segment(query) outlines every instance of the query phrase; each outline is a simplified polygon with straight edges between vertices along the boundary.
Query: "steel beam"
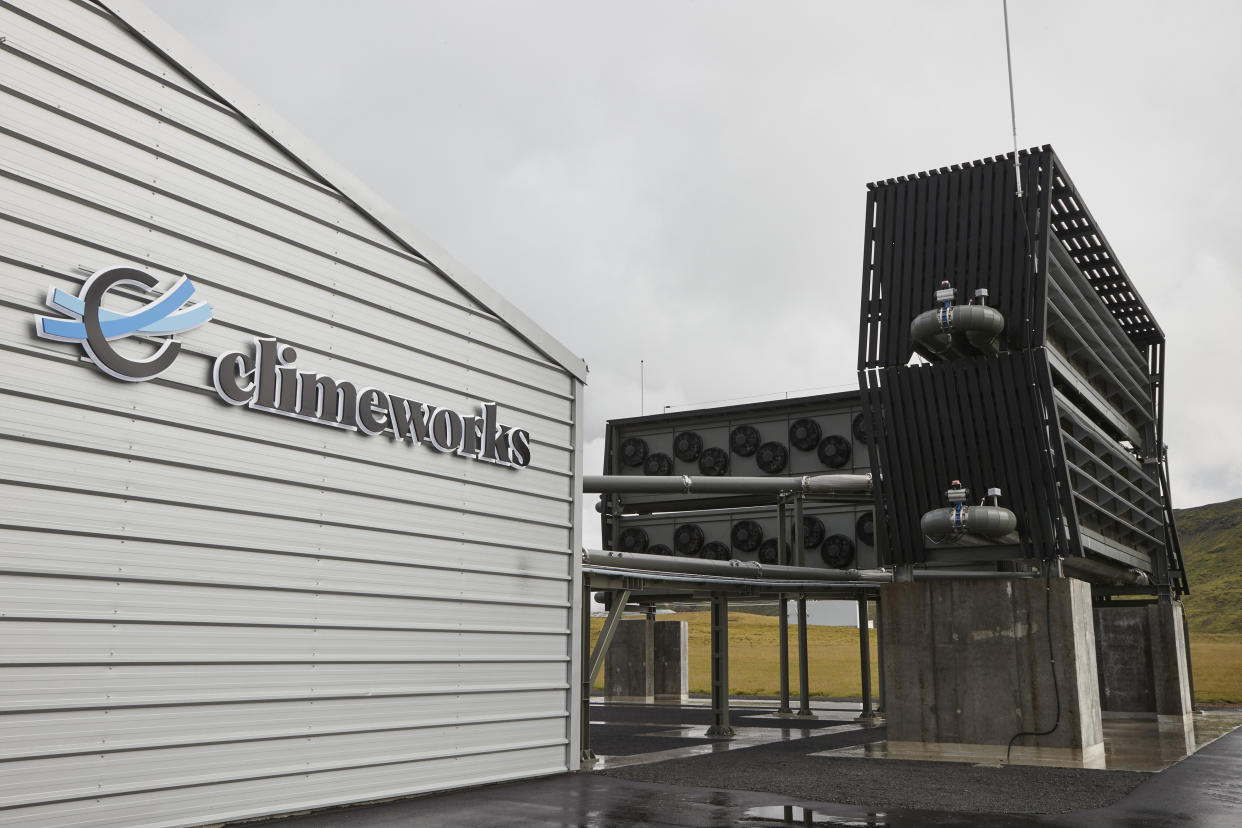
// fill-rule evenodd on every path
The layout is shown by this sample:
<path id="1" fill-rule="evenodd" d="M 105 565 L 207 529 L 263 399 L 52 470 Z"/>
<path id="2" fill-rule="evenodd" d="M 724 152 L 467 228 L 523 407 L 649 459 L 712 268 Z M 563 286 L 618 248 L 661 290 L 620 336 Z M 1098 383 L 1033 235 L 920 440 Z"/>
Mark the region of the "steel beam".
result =
<path id="1" fill-rule="evenodd" d="M 810 709 L 809 696 L 809 663 L 807 633 L 807 599 L 803 594 L 797 600 L 799 647 L 799 682 L 800 704 L 797 716 L 803 718 L 815 718 Z M 803 497 L 798 497 L 795 501 L 794 532 L 795 542 L 795 561 L 798 567 L 804 567 L 805 551 L 805 533 L 803 503 Z"/>
<path id="2" fill-rule="evenodd" d="M 603 664 L 605 653 L 610 645 L 615 632 L 631 593 L 629 589 L 613 590 L 613 603 L 590 658 L 588 687 L 593 685 Z"/>
<path id="3" fill-rule="evenodd" d="M 786 593 L 781 593 L 779 600 L 779 662 L 780 703 L 777 715 L 792 715 L 790 705 L 789 670 L 789 636 L 788 613 L 789 602 Z M 787 497 L 781 496 L 778 505 L 778 562 L 783 565 L 788 564 L 787 535 Z"/>
<path id="4" fill-rule="evenodd" d="M 712 723 L 705 734 L 709 737 L 730 738 L 736 734 L 729 722 L 728 632 L 728 593 L 713 593 L 711 600 L 711 651 Z"/>

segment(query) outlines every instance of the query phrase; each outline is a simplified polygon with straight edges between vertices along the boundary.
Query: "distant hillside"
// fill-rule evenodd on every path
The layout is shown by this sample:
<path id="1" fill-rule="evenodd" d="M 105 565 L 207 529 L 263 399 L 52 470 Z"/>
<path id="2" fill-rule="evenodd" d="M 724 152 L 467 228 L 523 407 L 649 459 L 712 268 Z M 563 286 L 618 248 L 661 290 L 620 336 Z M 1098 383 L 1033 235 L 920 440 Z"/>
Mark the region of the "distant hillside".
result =
<path id="1" fill-rule="evenodd" d="M 1242 498 L 1174 512 L 1183 551 L 1191 594 L 1184 600 L 1191 632 L 1242 633 Z"/>

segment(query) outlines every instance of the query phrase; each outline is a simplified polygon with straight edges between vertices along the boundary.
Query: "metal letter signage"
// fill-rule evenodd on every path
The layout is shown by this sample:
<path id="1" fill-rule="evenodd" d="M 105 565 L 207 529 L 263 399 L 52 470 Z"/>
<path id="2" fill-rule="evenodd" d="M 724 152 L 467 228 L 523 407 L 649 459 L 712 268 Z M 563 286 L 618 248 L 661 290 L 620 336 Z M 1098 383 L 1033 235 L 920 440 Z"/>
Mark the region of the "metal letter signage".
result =
<path id="1" fill-rule="evenodd" d="M 46 304 L 69 315 L 71 319 L 36 315 L 36 332 L 38 336 L 54 340 L 81 343 L 87 355 L 102 371 L 120 380 L 134 382 L 152 379 L 167 369 L 179 354 L 180 342 L 167 338 L 150 358 L 138 360 L 124 357 L 109 345 L 110 341 L 137 334 L 152 335 L 173 335 L 204 324 L 212 318 L 210 306 L 204 303 L 182 308 L 196 291 L 188 277 L 182 276 L 167 293 L 139 310 L 125 314 L 103 309 L 102 300 L 112 287 L 131 285 L 146 291 L 152 290 L 159 282 L 149 274 L 131 267 L 119 266 L 96 271 L 84 284 L 80 298 L 54 288 L 49 291 Z"/>
<path id="2" fill-rule="evenodd" d="M 394 440 L 427 445 L 440 453 L 449 453 L 499 465 L 522 468 L 531 462 L 530 432 L 499 423 L 495 402 L 480 403 L 478 415 L 465 416 L 455 411 L 418 402 L 314 372 L 297 370 L 295 349 L 270 337 L 255 337 L 253 354 L 227 351 L 213 361 L 211 381 L 223 402 L 374 436 L 387 431 Z M 78 298 L 57 288 L 50 289 L 45 304 L 70 318 L 35 315 L 36 334 L 45 339 L 81 343 L 88 356 L 106 375 L 134 383 L 155 378 L 171 366 L 182 346 L 173 338 L 164 339 L 155 353 L 146 359 L 131 359 L 115 351 L 110 341 L 134 335 L 169 337 L 212 320 L 210 304 L 186 305 L 196 289 L 184 275 L 167 292 L 136 311 L 122 313 L 102 308 L 103 297 L 114 287 L 132 285 L 151 293 L 159 282 L 154 276 L 132 267 L 118 266 L 101 269 L 87 279 Z"/>

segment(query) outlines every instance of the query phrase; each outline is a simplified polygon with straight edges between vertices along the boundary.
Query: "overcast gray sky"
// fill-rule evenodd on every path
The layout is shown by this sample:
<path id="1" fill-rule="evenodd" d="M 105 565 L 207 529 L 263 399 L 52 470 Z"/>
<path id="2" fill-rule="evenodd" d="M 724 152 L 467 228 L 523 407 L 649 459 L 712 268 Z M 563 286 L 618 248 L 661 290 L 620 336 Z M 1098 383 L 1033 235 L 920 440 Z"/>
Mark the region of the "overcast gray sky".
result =
<path id="1" fill-rule="evenodd" d="M 1011 140 L 1001 0 L 945 2 L 557 2 L 230 0 L 147 0 L 156 12 L 445 248 L 589 363 L 587 404 L 588 473 L 599 469 L 605 419 L 640 414 L 639 359 L 645 360 L 645 411 L 854 388 L 866 182 L 1009 151 Z M 1011 1 L 1019 145 L 1052 144 L 1168 337 L 1167 424 L 1175 506 L 1190 506 L 1242 496 L 1242 444 L 1235 422 L 1242 400 L 1228 342 L 1242 309 L 1239 114 L 1242 53 L 1235 44 L 1242 8 L 1234 3 Z"/>

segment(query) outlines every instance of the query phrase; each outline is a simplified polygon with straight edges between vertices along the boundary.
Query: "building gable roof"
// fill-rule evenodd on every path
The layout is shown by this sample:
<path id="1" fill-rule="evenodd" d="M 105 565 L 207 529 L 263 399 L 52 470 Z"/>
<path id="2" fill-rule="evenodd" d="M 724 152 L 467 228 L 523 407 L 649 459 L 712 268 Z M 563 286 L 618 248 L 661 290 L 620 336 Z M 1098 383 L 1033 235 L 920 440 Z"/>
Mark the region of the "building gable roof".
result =
<path id="1" fill-rule="evenodd" d="M 138 0 L 95 0 L 143 42 L 240 115 L 248 123 L 323 182 L 336 190 L 353 206 L 393 238 L 402 247 L 425 260 L 433 270 L 507 324 L 518 335 L 582 382 L 586 382 L 587 366 L 584 362 L 485 282 L 414 227 L 391 205 L 330 157 Z"/>

